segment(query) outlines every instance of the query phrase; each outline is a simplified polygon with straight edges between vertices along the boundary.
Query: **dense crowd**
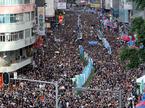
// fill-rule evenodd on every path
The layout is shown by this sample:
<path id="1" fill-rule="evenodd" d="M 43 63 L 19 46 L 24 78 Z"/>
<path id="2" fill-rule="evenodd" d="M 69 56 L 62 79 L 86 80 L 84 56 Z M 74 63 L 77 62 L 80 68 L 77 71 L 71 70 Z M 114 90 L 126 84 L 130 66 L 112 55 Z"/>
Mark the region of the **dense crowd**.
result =
<path id="1" fill-rule="evenodd" d="M 96 14 L 90 13 L 80 13 L 82 26 L 83 39 L 80 44 L 76 42 L 77 38 L 76 34 L 77 30 L 77 18 L 78 12 L 71 13 L 67 12 L 65 16 L 65 25 L 59 25 L 52 33 L 48 34 L 43 38 L 45 42 L 42 48 L 37 49 L 34 54 L 34 57 L 32 65 L 27 66 L 19 70 L 18 71 L 18 76 L 22 78 L 34 79 L 36 80 L 51 81 L 53 82 L 58 81 L 59 87 L 60 101 L 59 101 L 61 108 L 119 108 L 119 103 L 120 94 L 120 90 L 122 94 L 122 108 L 127 108 L 126 105 L 127 98 L 131 95 L 133 88 L 134 83 L 133 81 L 143 73 L 143 67 L 139 67 L 138 69 L 130 70 L 125 70 L 120 62 L 118 55 L 119 47 L 113 41 L 117 38 L 112 36 L 112 33 L 108 32 L 104 32 L 104 36 L 109 42 L 111 46 L 112 50 L 112 54 L 110 56 L 107 52 L 102 43 L 98 38 L 98 34 L 97 29 L 99 29 L 97 24 L 97 20 L 100 20 Z M 0 108 L 55 108 L 55 88 L 53 85 L 36 83 L 31 83 L 27 81 L 10 81 L 12 83 L 8 89 L 0 93 Z M 83 91 L 77 92 L 75 90 L 71 79 L 76 75 L 81 73 L 84 67 L 83 63 L 80 59 L 78 46 L 79 44 L 83 45 L 87 53 L 93 58 L 95 70 L 93 74 L 93 78 L 87 88 L 101 89 L 102 91 Z M 95 46 L 90 46 L 87 42 L 93 40 L 99 43 Z M 119 91 L 117 92 L 108 92 L 110 91 Z M 107 91 L 103 91 L 104 90 L 109 90 Z"/>

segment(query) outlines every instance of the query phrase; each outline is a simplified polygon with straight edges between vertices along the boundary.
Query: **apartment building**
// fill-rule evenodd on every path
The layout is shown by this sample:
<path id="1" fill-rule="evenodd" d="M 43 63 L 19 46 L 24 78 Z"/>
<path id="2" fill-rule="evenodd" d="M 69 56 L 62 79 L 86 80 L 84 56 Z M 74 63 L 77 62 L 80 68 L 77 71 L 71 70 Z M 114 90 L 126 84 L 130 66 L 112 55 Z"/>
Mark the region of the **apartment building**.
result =
<path id="1" fill-rule="evenodd" d="M 37 38 L 34 30 L 35 22 L 35 0 L 0 0 L 0 72 L 14 72 L 19 69 L 31 63 L 32 61 L 33 47 L 34 42 L 35 44 L 36 38 Z"/>

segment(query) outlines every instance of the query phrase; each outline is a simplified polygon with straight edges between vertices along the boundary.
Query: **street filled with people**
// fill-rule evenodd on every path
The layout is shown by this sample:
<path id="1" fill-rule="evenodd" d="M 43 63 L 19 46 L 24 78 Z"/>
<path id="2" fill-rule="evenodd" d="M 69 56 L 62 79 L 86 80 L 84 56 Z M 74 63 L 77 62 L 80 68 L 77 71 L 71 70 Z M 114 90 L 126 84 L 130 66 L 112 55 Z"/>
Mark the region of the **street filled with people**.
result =
<path id="1" fill-rule="evenodd" d="M 34 55 L 32 64 L 18 70 L 18 77 L 20 78 L 53 82 L 58 82 L 59 88 L 59 104 L 60 108 L 121 108 L 128 108 L 127 103 L 128 99 L 132 94 L 134 90 L 134 81 L 143 74 L 143 67 L 139 65 L 139 68 L 135 69 L 126 70 L 123 65 L 120 61 L 119 54 L 119 50 L 122 46 L 118 43 L 115 43 L 115 41 L 119 35 L 119 32 L 115 33 L 118 35 L 113 34 L 119 29 L 117 20 L 113 22 L 104 14 L 103 16 L 100 10 L 96 10 L 98 11 L 97 15 L 91 12 L 66 12 L 65 17 L 64 25 L 60 25 L 52 30 L 52 32 L 43 37 L 44 39 L 44 45 L 40 48 L 36 49 Z M 34 83 L 26 81 L 11 80 L 11 84 L 5 90 L 1 91 L 0 96 L 0 108 L 55 108 L 56 100 L 56 95 L 55 86 L 51 84 Z M 80 90 L 78 92 L 75 88 L 75 85 L 72 80 L 73 77 L 78 74 L 81 74 L 85 66 L 84 62 L 80 59 L 79 52 L 79 45 L 83 46 L 85 50 L 93 60 L 94 71 L 91 75 L 93 76 L 89 83 L 83 86 L 88 90 Z M 82 27 L 81 31 L 83 35 L 80 41 L 77 39 L 78 25 L 77 27 L 78 14 L 80 16 Z M 108 51 L 108 47 L 104 47 L 102 40 L 100 40 L 103 38 L 108 42 L 110 51 Z M 95 41 L 98 43 L 95 45 L 90 45 L 88 41 Z M 101 37 L 100 31 L 101 32 L 103 37 Z"/>

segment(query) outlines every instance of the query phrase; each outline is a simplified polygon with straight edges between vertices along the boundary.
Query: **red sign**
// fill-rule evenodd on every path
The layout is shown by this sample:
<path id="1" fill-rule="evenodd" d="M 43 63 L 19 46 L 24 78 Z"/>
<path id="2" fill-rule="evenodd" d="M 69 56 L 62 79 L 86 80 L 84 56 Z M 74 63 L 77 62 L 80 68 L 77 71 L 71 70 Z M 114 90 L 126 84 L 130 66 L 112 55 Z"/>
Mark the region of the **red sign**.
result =
<path id="1" fill-rule="evenodd" d="M 64 18 L 61 14 L 58 18 L 59 20 L 59 24 L 62 24 Z"/>

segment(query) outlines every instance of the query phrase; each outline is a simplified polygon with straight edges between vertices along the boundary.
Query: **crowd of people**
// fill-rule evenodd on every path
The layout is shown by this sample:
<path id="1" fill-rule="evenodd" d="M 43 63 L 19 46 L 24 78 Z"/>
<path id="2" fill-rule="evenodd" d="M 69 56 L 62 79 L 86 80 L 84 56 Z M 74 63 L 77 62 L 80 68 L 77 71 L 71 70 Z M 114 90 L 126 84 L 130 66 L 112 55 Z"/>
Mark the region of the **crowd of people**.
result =
<path id="1" fill-rule="evenodd" d="M 104 36 L 109 42 L 111 46 L 112 50 L 112 55 L 108 54 L 102 43 L 99 39 L 97 30 L 99 29 L 97 23 L 100 20 L 97 14 L 89 13 L 66 12 L 64 25 L 59 25 L 52 33 L 48 34 L 44 37 L 45 42 L 43 46 L 35 51 L 33 61 L 33 63 L 19 70 L 18 71 L 18 76 L 22 78 L 54 82 L 58 81 L 59 89 L 59 104 L 60 108 L 119 108 L 120 102 L 120 95 L 121 97 L 122 108 L 127 108 L 127 98 L 132 94 L 135 79 L 143 74 L 143 67 L 139 67 L 138 69 L 129 70 L 125 70 L 123 66 L 120 62 L 118 54 L 119 52 L 119 47 L 114 42 L 115 37 L 113 37 L 111 33 L 104 32 Z M 11 81 L 10 86 L 5 90 L 1 91 L 0 95 L 0 108 L 55 108 L 55 86 L 50 84 L 34 83 L 27 81 Z M 86 52 L 93 58 L 94 64 L 95 72 L 93 72 L 93 78 L 90 82 L 86 87 L 89 89 L 93 88 L 97 90 L 84 90 L 76 91 L 73 83 L 71 79 L 76 75 L 81 73 L 85 65 L 84 65 L 79 56 L 79 44 L 83 45 Z M 78 14 L 80 15 L 82 26 L 83 39 L 79 43 L 75 40 L 77 40 L 77 18 Z M 87 42 L 91 40 L 95 40 L 99 43 L 95 46 L 90 46 Z"/>

